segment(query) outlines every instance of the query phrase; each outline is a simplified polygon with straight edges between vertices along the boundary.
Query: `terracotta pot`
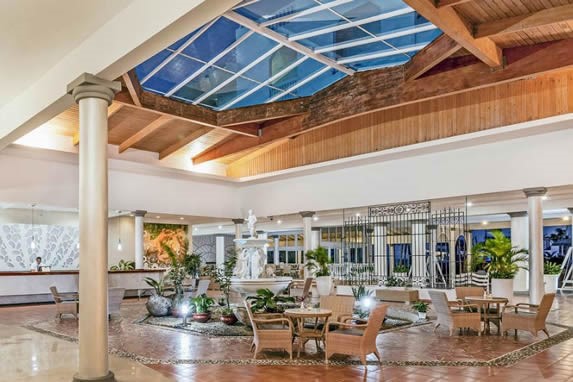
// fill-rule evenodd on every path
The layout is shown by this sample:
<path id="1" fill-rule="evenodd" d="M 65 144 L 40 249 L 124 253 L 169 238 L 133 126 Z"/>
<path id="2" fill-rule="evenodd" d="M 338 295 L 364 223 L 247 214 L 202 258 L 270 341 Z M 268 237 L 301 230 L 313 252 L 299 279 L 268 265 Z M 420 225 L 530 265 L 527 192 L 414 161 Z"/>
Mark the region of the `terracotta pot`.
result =
<path id="1" fill-rule="evenodd" d="M 209 313 L 194 313 L 193 316 L 193 320 L 196 322 L 203 323 L 207 323 L 205 322 L 209 321 L 211 314 Z"/>
<path id="2" fill-rule="evenodd" d="M 236 323 L 238 321 L 236 316 L 233 314 L 229 314 L 231 315 L 221 315 L 220 318 L 221 322 L 222 322 L 227 325 L 232 325 Z"/>

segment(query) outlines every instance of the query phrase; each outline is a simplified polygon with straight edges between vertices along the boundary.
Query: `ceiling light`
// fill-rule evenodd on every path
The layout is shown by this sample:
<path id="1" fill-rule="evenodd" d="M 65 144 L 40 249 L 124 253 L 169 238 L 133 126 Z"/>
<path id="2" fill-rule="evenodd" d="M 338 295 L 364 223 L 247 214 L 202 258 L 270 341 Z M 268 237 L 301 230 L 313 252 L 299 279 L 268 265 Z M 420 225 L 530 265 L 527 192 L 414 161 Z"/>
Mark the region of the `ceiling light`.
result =
<path id="1" fill-rule="evenodd" d="M 548 200 L 548 196 L 546 195 L 544 195 L 540 198 L 543 200 Z"/>
<path id="2" fill-rule="evenodd" d="M 316 221 L 320 220 L 319 219 L 319 217 L 315 215 L 314 217 L 313 215 L 313 220 Z"/>
<path id="3" fill-rule="evenodd" d="M 156 219 L 160 219 L 162 217 L 158 215 L 157 217 L 156 215 Z"/>
<path id="4" fill-rule="evenodd" d="M 569 221 L 570 217 L 569 219 L 569 216 L 563 216 L 562 220 L 565 221 Z"/>
<path id="5" fill-rule="evenodd" d="M 355 215 L 356 217 L 360 217 L 361 216 L 360 213 L 356 213 Z"/>
<path id="6" fill-rule="evenodd" d="M 219 225 L 218 228 L 220 230 L 224 227 L 221 225 Z"/>
<path id="7" fill-rule="evenodd" d="M 123 247 L 122 246 L 121 239 L 118 239 L 117 249 L 118 251 L 122 251 Z"/>
<path id="8" fill-rule="evenodd" d="M 181 220 L 182 220 L 186 219 L 183 217 L 178 218 Z"/>
<path id="9" fill-rule="evenodd" d="M 198 231 L 198 228 L 196 227 L 194 227 L 194 231 Z"/>
<path id="10" fill-rule="evenodd" d="M 277 220 L 277 224 L 280 224 L 278 225 L 282 224 L 282 220 L 278 219 L 280 220 Z"/>
<path id="11" fill-rule="evenodd" d="M 468 207 L 472 207 L 473 205 L 473 203 L 469 201 L 466 203 L 467 208 Z"/>
<path id="12" fill-rule="evenodd" d="M 482 221 L 481 225 L 482 223 L 482 225 L 486 225 L 489 223 L 486 221 Z"/>

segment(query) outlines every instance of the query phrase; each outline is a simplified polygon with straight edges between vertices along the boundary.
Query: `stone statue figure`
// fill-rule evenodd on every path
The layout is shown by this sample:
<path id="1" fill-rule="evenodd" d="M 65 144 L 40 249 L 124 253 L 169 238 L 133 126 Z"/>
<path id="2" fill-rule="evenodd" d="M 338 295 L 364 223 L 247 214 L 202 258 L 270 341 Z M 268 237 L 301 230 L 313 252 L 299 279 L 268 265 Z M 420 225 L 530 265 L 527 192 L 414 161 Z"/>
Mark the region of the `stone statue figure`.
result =
<path id="1" fill-rule="evenodd" d="M 239 278 L 241 279 L 245 279 L 249 278 L 249 276 L 250 270 L 248 266 L 249 262 L 248 258 L 249 254 L 248 254 L 246 249 L 244 249 L 239 252 L 238 251 L 236 265 L 234 271 L 234 275 Z"/>
<path id="2" fill-rule="evenodd" d="M 247 222 L 247 226 L 249 230 L 251 238 L 255 238 L 256 232 L 256 227 L 255 227 L 257 220 L 256 216 L 253 214 L 253 210 L 251 208 L 248 212 Z"/>

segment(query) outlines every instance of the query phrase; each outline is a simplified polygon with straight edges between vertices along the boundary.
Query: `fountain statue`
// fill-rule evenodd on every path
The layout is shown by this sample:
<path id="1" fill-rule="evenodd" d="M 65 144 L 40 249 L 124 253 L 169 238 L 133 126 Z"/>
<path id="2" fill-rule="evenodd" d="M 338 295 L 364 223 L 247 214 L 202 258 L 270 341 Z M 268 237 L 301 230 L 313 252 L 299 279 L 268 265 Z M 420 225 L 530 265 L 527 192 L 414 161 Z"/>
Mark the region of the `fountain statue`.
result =
<path id="1" fill-rule="evenodd" d="M 252 210 L 249 210 L 246 220 L 250 237 L 245 239 L 242 238 L 234 240 L 238 248 L 237 260 L 234 272 L 234 276 L 231 281 L 231 288 L 240 293 L 243 298 L 249 295 L 254 295 L 258 289 L 269 289 L 275 293 L 278 293 L 287 288 L 292 281 L 292 277 L 274 277 L 267 265 L 266 247 L 267 239 L 259 239 L 256 233 L 256 225 L 257 219 Z"/>

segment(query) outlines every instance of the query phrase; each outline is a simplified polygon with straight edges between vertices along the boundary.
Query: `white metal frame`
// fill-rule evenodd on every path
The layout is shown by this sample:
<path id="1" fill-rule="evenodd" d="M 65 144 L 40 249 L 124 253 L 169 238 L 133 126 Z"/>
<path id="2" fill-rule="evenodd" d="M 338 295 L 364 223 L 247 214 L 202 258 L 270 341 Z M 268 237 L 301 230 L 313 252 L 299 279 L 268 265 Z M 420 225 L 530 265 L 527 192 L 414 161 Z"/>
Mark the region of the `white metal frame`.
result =
<path id="1" fill-rule="evenodd" d="M 223 110 L 227 109 L 238 102 L 254 93 L 255 92 L 286 74 L 308 59 L 310 57 L 304 55 L 293 63 L 283 69 L 265 81 L 256 86 L 237 97 L 220 108 L 218 110 Z"/>
<path id="2" fill-rule="evenodd" d="M 167 92 L 165 94 L 166 97 L 169 97 L 179 90 L 214 64 L 238 46 L 248 38 L 255 33 L 251 30 L 249 30 L 238 39 L 231 44 L 226 48 L 206 63 L 200 68 Z"/>
<path id="3" fill-rule="evenodd" d="M 309 82 L 331 69 L 330 67 L 326 66 L 321 69 L 315 72 L 301 81 L 289 88 L 267 100 L 265 103 L 269 103 L 279 99 Z"/>
<path id="4" fill-rule="evenodd" d="M 378 58 L 388 57 L 396 55 L 409 53 L 420 50 L 427 46 L 430 43 L 428 42 L 421 43 L 412 45 L 402 48 L 398 49 L 392 49 L 385 51 L 359 55 L 345 58 L 336 61 L 341 64 L 354 63 L 354 62 L 365 61 Z"/>
<path id="5" fill-rule="evenodd" d="M 286 22 L 296 18 L 307 16 L 324 10 L 351 2 L 352 0 L 336 0 L 329 3 L 319 3 L 319 5 L 297 12 L 263 22 L 258 25 L 265 27 L 276 24 L 282 22 Z"/>

